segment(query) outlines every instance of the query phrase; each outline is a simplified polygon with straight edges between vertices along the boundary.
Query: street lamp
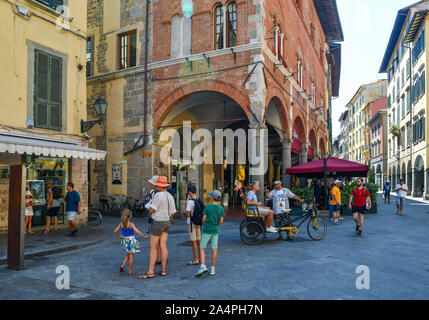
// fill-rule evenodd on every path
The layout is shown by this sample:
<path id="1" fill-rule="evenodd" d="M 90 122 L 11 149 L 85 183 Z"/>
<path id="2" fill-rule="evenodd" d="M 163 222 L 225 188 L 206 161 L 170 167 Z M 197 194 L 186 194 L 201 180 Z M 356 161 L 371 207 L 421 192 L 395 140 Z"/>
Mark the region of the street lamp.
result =
<path id="1" fill-rule="evenodd" d="M 102 100 L 101 95 L 95 102 L 94 104 L 94 108 L 98 116 L 104 116 L 106 113 L 108 103 L 103 99 Z M 103 120 L 99 119 L 97 120 L 87 121 L 81 120 L 81 133 L 84 133 L 88 131 L 97 124 L 101 125 Z"/>

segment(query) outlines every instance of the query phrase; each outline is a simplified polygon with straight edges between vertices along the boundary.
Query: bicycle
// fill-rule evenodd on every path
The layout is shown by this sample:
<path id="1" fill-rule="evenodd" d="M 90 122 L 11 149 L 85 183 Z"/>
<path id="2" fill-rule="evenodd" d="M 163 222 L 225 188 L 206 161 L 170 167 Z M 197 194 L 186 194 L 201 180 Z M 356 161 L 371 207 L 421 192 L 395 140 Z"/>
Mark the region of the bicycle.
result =
<path id="1" fill-rule="evenodd" d="M 124 202 L 123 200 L 124 196 L 117 196 L 107 199 L 100 199 L 101 212 L 103 215 L 116 217 L 120 217 L 122 209 L 120 208 L 122 207 Z"/>
<path id="2" fill-rule="evenodd" d="M 101 224 L 102 220 L 102 215 L 100 211 L 95 209 L 90 209 L 89 213 L 88 214 L 88 224 L 90 224 L 92 226 L 98 226 Z"/>
<path id="3" fill-rule="evenodd" d="M 318 241 L 322 240 L 325 236 L 327 232 L 327 227 L 326 222 L 322 219 L 317 217 L 317 210 L 314 205 L 313 201 L 307 201 L 302 206 L 302 211 L 304 214 L 296 218 L 292 219 L 289 217 L 290 209 L 286 210 L 276 218 L 279 229 L 279 233 L 283 232 L 289 232 L 290 235 L 294 237 L 298 235 L 299 229 L 304 222 L 309 219 L 307 226 L 307 233 L 313 240 Z M 257 206 L 255 213 L 249 215 L 247 205 L 242 205 L 246 213 L 246 219 L 241 222 L 240 227 L 240 235 L 243 242 L 248 245 L 256 245 L 262 243 L 266 237 L 266 231 L 264 221 L 264 217 L 260 215 Z M 293 224 L 299 220 L 303 220 L 296 226 Z M 320 232 L 320 236 L 316 234 Z"/>
<path id="4" fill-rule="evenodd" d="M 133 216 L 137 218 L 143 218 L 147 216 L 147 210 L 145 209 L 143 201 L 136 199 L 132 197 L 126 197 L 126 201 L 121 206 L 121 212 L 123 208 L 124 209 L 128 209 L 131 210 Z"/>

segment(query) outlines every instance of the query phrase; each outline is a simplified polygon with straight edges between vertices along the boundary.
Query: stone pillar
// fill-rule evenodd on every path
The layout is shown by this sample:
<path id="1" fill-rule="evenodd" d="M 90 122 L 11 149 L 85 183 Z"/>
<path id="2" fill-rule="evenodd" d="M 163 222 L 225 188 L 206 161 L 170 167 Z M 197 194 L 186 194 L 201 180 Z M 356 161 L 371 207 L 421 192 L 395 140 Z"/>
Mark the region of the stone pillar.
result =
<path id="1" fill-rule="evenodd" d="M 425 172 L 425 185 L 424 196 L 427 201 L 429 198 L 429 169 L 426 169 Z"/>
<path id="2" fill-rule="evenodd" d="M 301 146 L 300 163 L 300 164 L 304 164 L 308 162 L 308 147 L 306 143 Z M 300 186 L 302 187 L 306 187 L 307 185 L 307 179 L 305 178 L 300 178 Z"/>
<path id="3" fill-rule="evenodd" d="M 281 175 L 282 185 L 287 188 L 291 188 L 291 176 L 286 174 L 286 169 L 291 167 L 291 147 L 292 143 L 291 139 L 288 137 L 282 140 L 282 170 Z"/>
<path id="4" fill-rule="evenodd" d="M 74 183 L 74 189 L 79 193 L 81 200 L 81 214 L 77 216 L 76 221 L 77 224 L 86 224 L 88 220 L 88 194 L 89 190 L 88 175 L 88 160 L 83 159 L 79 159 L 73 158 L 71 161 L 71 177 L 70 181 Z"/>
<path id="5" fill-rule="evenodd" d="M 250 129 L 255 129 L 256 135 L 252 136 L 252 135 L 249 131 L 248 137 L 248 141 L 249 159 L 253 155 L 259 159 L 259 162 L 254 164 L 250 163 L 250 170 L 254 169 L 252 170 L 258 171 L 253 173 L 250 171 L 249 174 L 250 178 L 250 182 L 259 181 L 260 186 L 260 190 L 257 195 L 258 201 L 263 203 L 264 195 L 264 179 L 267 167 L 268 155 L 268 133 L 264 131 L 266 131 L 266 127 L 262 125 L 250 126 Z"/>

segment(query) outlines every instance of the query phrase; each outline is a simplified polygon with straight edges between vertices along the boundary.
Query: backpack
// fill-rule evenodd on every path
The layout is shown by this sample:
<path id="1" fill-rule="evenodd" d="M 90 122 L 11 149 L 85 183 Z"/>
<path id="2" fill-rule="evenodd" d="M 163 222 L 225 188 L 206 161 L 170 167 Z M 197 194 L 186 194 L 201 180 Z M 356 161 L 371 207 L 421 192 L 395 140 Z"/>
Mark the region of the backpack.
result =
<path id="1" fill-rule="evenodd" d="M 57 188 L 56 186 L 52 188 L 53 198 L 54 199 L 56 199 L 57 200 L 61 198 L 61 193 L 58 187 Z"/>
<path id="2" fill-rule="evenodd" d="M 205 206 L 201 199 L 199 198 L 195 199 L 189 199 L 193 201 L 194 201 L 194 210 L 191 216 L 191 222 L 196 225 L 202 225 L 203 215 L 203 213 L 202 215 Z"/>

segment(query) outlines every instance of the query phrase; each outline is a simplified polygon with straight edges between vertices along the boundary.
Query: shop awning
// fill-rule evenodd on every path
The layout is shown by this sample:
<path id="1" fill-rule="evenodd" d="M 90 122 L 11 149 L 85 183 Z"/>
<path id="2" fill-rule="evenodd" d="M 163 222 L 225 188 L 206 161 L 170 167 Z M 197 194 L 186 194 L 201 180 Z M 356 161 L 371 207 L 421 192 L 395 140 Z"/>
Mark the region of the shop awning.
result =
<path id="1" fill-rule="evenodd" d="M 362 164 L 345 160 L 331 157 L 326 158 L 326 169 L 328 177 L 366 177 L 370 168 L 366 165 L 362 165 Z M 297 166 L 286 169 L 286 173 L 290 175 L 294 175 L 300 177 L 306 177 L 310 178 L 315 177 L 324 177 L 324 159 L 320 159 L 315 161 L 310 162 Z"/>
<path id="2" fill-rule="evenodd" d="M 107 152 L 81 146 L 76 143 L 34 136 L 16 134 L 7 132 L 0 132 L 0 152 L 34 155 L 39 156 L 43 155 L 44 156 L 85 159 L 90 160 L 104 160 L 106 156 Z"/>

